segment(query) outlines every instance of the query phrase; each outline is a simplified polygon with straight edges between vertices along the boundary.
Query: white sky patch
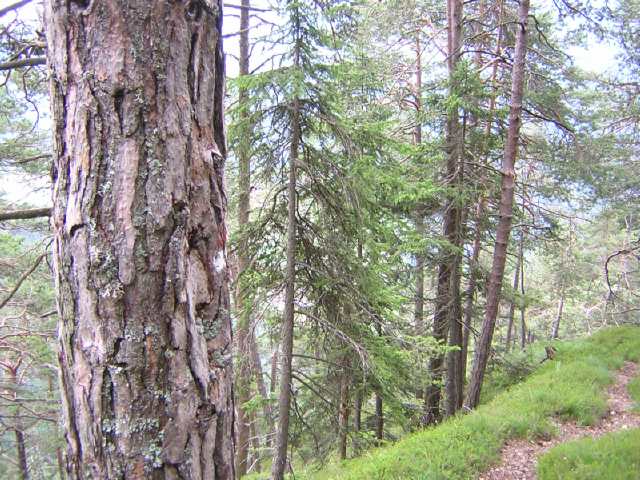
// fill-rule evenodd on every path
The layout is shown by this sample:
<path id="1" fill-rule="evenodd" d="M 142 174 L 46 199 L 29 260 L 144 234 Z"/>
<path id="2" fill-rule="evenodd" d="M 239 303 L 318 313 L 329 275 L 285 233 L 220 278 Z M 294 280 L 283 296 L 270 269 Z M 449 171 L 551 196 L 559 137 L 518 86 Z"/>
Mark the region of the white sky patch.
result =
<path id="1" fill-rule="evenodd" d="M 614 73 L 617 69 L 617 63 L 616 56 L 618 52 L 617 47 L 603 41 L 598 43 L 594 40 L 591 40 L 589 45 L 585 47 L 572 47 L 568 49 L 568 54 L 573 57 L 576 65 L 583 70 L 593 73 L 600 74 Z"/>

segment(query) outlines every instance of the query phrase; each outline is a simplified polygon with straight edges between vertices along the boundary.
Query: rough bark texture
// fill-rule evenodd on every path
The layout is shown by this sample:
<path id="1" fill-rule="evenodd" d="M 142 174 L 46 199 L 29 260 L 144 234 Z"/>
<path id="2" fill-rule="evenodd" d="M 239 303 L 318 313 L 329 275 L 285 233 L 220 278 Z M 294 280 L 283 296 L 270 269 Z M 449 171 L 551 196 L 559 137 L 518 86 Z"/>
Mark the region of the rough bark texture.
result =
<path id="1" fill-rule="evenodd" d="M 223 185 L 225 146 L 223 123 L 224 68 L 221 39 L 221 3 L 214 0 L 189 1 L 105 0 L 99 2 L 48 0 L 45 7 L 54 127 L 53 200 L 54 264 L 59 314 L 60 376 L 67 452 L 65 469 L 71 479 L 234 479 L 234 439 L 230 325 L 225 221 L 226 201 Z"/>
<path id="2" fill-rule="evenodd" d="M 529 0 L 521 0 L 518 11 L 518 19 L 515 50 L 512 72 L 512 87 L 508 129 L 504 152 L 502 169 L 501 196 L 499 210 L 499 217 L 492 265 L 487 292 L 487 304 L 481 332 L 475 351 L 473 368 L 465 404 L 468 409 L 475 408 L 478 404 L 494 331 L 499 304 L 513 213 L 513 204 L 515 181 L 515 163 L 517 155 L 522 108 L 525 65 L 525 57 L 527 46 L 527 27 L 529 7 Z"/>

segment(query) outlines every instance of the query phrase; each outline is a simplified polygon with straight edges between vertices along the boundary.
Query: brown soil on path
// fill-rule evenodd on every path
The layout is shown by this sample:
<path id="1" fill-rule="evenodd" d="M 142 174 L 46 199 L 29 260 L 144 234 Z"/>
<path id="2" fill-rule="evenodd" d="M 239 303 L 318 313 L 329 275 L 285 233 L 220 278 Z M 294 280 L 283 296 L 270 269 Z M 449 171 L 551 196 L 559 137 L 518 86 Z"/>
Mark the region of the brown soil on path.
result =
<path id="1" fill-rule="evenodd" d="M 623 368 L 617 372 L 615 382 L 608 389 L 608 411 L 598 424 L 593 426 L 580 426 L 572 422 L 564 423 L 556 422 L 558 429 L 558 436 L 547 440 L 537 439 L 532 441 L 524 439 L 515 439 L 508 441 L 502 449 L 500 464 L 481 474 L 477 480 L 533 480 L 537 479 L 536 472 L 537 458 L 542 454 L 557 445 L 572 440 L 588 436 L 596 438 L 604 434 L 623 429 L 640 427 L 640 415 L 632 412 L 634 402 L 629 396 L 626 385 L 638 374 L 638 365 L 626 361 Z"/>

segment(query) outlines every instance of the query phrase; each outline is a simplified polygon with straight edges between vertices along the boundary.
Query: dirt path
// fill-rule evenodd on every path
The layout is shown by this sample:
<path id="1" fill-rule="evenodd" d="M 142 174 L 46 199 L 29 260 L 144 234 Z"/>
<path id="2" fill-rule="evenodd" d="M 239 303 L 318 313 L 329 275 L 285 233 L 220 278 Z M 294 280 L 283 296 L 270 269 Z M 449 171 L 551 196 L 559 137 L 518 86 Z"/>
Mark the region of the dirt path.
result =
<path id="1" fill-rule="evenodd" d="M 539 439 L 532 441 L 524 439 L 516 439 L 508 441 L 502 450 L 502 458 L 501 463 L 481 475 L 478 480 L 536 480 L 537 457 L 557 445 L 575 439 L 587 436 L 597 437 L 610 432 L 628 428 L 635 428 L 640 427 L 640 415 L 630 412 L 634 404 L 627 391 L 627 384 L 638 374 L 638 365 L 627 361 L 621 370 L 617 372 L 615 383 L 608 388 L 608 404 L 609 410 L 605 416 L 597 425 L 588 427 L 576 425 L 575 423 L 557 423 L 559 435 L 549 440 Z"/>

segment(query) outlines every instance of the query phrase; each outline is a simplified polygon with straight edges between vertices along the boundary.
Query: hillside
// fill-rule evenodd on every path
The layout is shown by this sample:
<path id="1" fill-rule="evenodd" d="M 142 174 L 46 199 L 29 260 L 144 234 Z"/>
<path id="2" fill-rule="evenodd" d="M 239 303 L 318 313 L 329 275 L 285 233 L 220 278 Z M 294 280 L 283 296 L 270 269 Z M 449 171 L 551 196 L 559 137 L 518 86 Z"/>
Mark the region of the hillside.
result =
<path id="1" fill-rule="evenodd" d="M 412 435 L 389 447 L 374 450 L 357 459 L 331 465 L 320 471 L 297 473 L 295 477 L 313 480 L 365 480 L 374 479 L 397 480 L 403 479 L 448 480 L 474 478 L 499 459 L 501 447 L 507 440 L 517 437 L 547 437 L 557 434 L 553 419 L 575 420 L 578 424 L 591 425 L 596 424 L 606 410 L 606 388 L 614 379 L 616 370 L 626 361 L 638 362 L 640 358 L 640 327 L 620 327 L 604 330 L 584 340 L 554 343 L 558 353 L 555 360 L 543 363 L 540 368 L 525 381 L 506 390 L 471 414 L 459 416 L 440 425 Z M 640 438 L 636 433 L 626 433 L 625 451 L 629 449 L 629 442 L 640 452 Z M 609 442 L 609 453 L 614 454 L 616 444 Z M 546 478 L 561 478 L 550 475 Z"/>

